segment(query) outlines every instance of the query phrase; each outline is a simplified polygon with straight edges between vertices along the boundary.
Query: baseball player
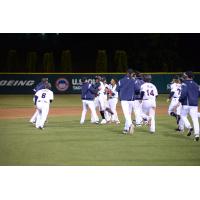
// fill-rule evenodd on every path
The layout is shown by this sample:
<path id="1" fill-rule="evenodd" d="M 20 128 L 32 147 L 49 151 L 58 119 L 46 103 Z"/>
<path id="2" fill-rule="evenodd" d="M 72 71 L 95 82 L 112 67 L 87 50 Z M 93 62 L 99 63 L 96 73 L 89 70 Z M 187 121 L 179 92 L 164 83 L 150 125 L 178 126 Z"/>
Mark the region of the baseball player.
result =
<path id="1" fill-rule="evenodd" d="M 151 83 L 151 79 L 152 79 L 151 75 L 144 75 L 144 83 L 141 87 L 141 93 L 142 107 L 142 111 L 143 111 L 142 115 L 145 121 L 149 121 L 148 122 L 150 133 L 155 133 L 155 119 L 156 101 L 156 97 L 158 96 L 158 92 L 156 87 L 155 85 Z"/>
<path id="2" fill-rule="evenodd" d="M 197 141 L 199 140 L 199 130 L 198 111 L 198 99 L 200 95 L 200 89 L 196 82 L 193 81 L 193 75 L 192 71 L 188 71 L 183 74 L 183 76 L 184 80 L 182 85 L 180 99 L 179 97 L 179 101 L 182 105 L 181 115 L 181 119 L 183 120 L 185 127 L 189 130 L 187 136 L 190 136 L 194 130 L 194 136 L 195 136 L 194 140 Z M 187 117 L 188 114 L 190 114 L 193 124 L 193 129 L 188 120 Z"/>
<path id="3" fill-rule="evenodd" d="M 170 86 L 170 93 L 168 98 L 167 101 L 168 103 L 171 100 L 168 110 L 168 114 L 171 116 L 175 117 L 178 125 L 180 120 L 181 105 L 180 103 L 178 107 L 177 108 L 178 101 L 179 103 L 179 99 L 181 92 L 181 85 L 180 80 L 178 76 L 175 76 L 173 79 L 173 80 Z"/>
<path id="4" fill-rule="evenodd" d="M 118 124 L 121 122 L 119 121 L 117 112 L 116 108 L 118 101 L 118 92 L 116 90 L 117 84 L 117 80 L 115 79 L 111 79 L 110 83 L 108 87 L 108 103 L 109 107 L 113 113 L 113 115 L 111 115 L 111 122 Z"/>
<path id="5" fill-rule="evenodd" d="M 135 99 L 135 107 L 134 105 L 135 120 L 136 126 L 139 127 L 141 126 L 143 121 L 142 114 L 142 108 L 141 97 L 140 93 L 141 87 L 144 83 L 143 78 L 140 72 L 138 71 L 136 71 L 135 74 L 136 78 L 135 76 L 135 87 L 139 89 L 136 90 Z"/>
<path id="6" fill-rule="evenodd" d="M 85 76 L 82 80 L 82 85 L 81 96 L 83 108 L 81 117 L 80 124 L 83 124 L 85 120 L 86 115 L 88 108 L 90 109 L 95 122 L 97 124 L 99 123 L 99 119 L 96 112 L 94 102 L 95 94 L 98 92 L 98 88 L 94 88 L 92 84 L 87 82 L 87 78 Z"/>
<path id="7" fill-rule="evenodd" d="M 103 79 L 99 76 L 100 77 L 96 77 L 96 85 L 99 85 L 99 90 L 97 94 L 96 103 L 99 107 L 100 115 L 101 113 L 102 121 L 99 123 L 104 124 L 108 123 L 107 122 L 106 118 L 105 117 L 105 111 L 107 111 L 111 113 L 112 114 L 113 114 L 111 110 L 108 108 L 107 103 L 106 85 L 105 84 L 103 81 L 105 80 Z"/>
<path id="8" fill-rule="evenodd" d="M 109 86 L 107 83 L 106 77 L 102 77 L 101 81 L 102 81 L 105 87 L 104 98 L 105 104 L 105 108 L 104 115 L 107 122 L 111 121 L 110 120 L 110 115 L 113 115 L 114 114 L 109 106 L 108 101 Z"/>
<path id="9" fill-rule="evenodd" d="M 133 76 L 134 73 L 132 69 L 128 69 L 127 72 L 126 76 L 124 78 L 120 79 L 117 85 L 116 91 L 118 92 L 121 103 L 122 108 L 125 120 L 125 124 L 123 132 L 125 134 L 133 134 L 134 130 L 134 126 L 132 123 L 131 115 L 134 107 L 135 90 L 135 86 Z"/>
<path id="10" fill-rule="evenodd" d="M 36 85 L 37 86 L 33 89 L 34 93 L 35 93 L 42 89 L 45 89 L 45 84 L 49 83 L 48 82 L 48 78 L 42 78 L 40 83 Z M 36 119 L 38 114 L 38 110 L 36 109 L 34 114 L 31 118 L 29 122 L 35 124 L 36 123 Z M 33 98 L 33 102 L 34 100 L 36 98 Z"/>
<path id="11" fill-rule="evenodd" d="M 38 112 L 38 114 L 36 120 L 36 128 L 42 129 L 44 128 L 44 124 L 47 118 L 49 111 L 49 107 L 51 102 L 53 101 L 54 97 L 53 92 L 49 89 L 51 89 L 51 84 L 49 83 L 45 83 L 44 87 L 46 88 L 44 89 L 42 89 L 36 92 L 35 97 L 35 102 L 36 108 Z"/>

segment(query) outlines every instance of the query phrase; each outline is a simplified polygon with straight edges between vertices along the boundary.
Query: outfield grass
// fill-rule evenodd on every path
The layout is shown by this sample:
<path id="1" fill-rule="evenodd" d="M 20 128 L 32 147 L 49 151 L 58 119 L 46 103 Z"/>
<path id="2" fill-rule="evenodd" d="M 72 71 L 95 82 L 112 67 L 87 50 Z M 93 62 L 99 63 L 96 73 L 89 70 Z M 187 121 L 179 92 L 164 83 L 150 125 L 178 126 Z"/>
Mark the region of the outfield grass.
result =
<path id="1" fill-rule="evenodd" d="M 43 131 L 36 129 L 29 123 L 27 118 L 11 119 L 0 119 L 0 165 L 112 165 L 173 165 L 200 165 L 200 158 L 199 154 L 200 148 L 200 143 L 194 141 L 186 136 L 186 134 L 182 135 L 177 134 L 174 130 L 175 126 L 175 120 L 166 115 L 157 116 L 157 132 L 153 135 L 149 134 L 146 127 L 136 128 L 135 134 L 132 136 L 120 134 L 123 127 L 123 116 L 120 116 L 122 122 L 120 126 L 113 125 L 94 125 L 89 123 L 89 115 L 84 125 L 79 125 L 80 116 L 72 116 L 49 117 L 47 126 Z M 0 108 L 24 108 L 32 107 L 32 97 L 28 95 L 24 96 L 8 95 L 4 96 L 0 95 Z M 81 106 L 80 100 L 78 95 L 56 95 L 54 104 L 51 107 L 66 107 Z M 161 96 L 158 100 L 158 105 L 167 105 L 165 102 L 166 96 Z"/>

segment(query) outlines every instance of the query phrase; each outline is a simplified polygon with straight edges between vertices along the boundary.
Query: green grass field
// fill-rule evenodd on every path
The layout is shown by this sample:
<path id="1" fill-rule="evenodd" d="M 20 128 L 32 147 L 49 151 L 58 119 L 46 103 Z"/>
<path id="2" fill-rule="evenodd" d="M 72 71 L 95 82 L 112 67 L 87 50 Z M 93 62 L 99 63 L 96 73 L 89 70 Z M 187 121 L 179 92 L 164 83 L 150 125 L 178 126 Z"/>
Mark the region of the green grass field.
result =
<path id="1" fill-rule="evenodd" d="M 175 120 L 167 115 L 167 110 L 165 115 L 156 116 L 157 128 L 156 134 L 150 135 L 146 127 L 136 128 L 134 136 L 124 135 L 121 133 L 124 123 L 123 116 L 120 115 L 121 125 L 117 126 L 113 124 L 103 125 L 98 125 L 90 124 L 89 119 L 89 115 L 87 115 L 87 122 L 83 125 L 79 124 L 81 109 L 80 114 L 75 116 L 70 116 L 70 112 L 67 116 L 49 116 L 47 125 L 43 131 L 36 129 L 28 122 L 28 117 L 13 119 L 0 119 L 0 165 L 90 165 L 101 165 L 112 166 L 119 165 L 123 166 L 142 165 L 146 166 L 155 165 L 176 165 L 180 166 L 189 165 L 200 165 L 200 142 L 194 142 L 192 138 L 187 137 L 186 134 L 180 135 L 173 130 L 176 128 Z M 0 95 L 0 109 L 13 108 L 32 108 L 32 96 L 26 95 Z M 81 107 L 81 102 L 78 95 L 56 95 L 52 108 Z M 161 105 L 168 105 L 165 101 L 166 97 L 163 95 L 158 98 L 158 110 Z"/>

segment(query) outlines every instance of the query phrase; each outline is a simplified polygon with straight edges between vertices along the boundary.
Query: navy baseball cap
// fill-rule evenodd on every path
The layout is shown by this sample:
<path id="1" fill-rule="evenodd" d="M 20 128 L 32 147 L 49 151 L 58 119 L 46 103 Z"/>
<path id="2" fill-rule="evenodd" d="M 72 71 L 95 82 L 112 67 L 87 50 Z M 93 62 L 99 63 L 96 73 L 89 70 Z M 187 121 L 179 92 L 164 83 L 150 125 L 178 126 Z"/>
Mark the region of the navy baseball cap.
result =
<path id="1" fill-rule="evenodd" d="M 82 77 L 81 81 L 84 82 L 87 80 L 87 77 Z"/>
<path id="2" fill-rule="evenodd" d="M 133 69 L 129 68 L 127 71 L 128 74 L 130 74 L 134 73 Z"/>
<path id="3" fill-rule="evenodd" d="M 188 77 L 189 78 L 193 78 L 194 76 L 193 72 L 191 71 L 186 71 L 185 73 Z"/>

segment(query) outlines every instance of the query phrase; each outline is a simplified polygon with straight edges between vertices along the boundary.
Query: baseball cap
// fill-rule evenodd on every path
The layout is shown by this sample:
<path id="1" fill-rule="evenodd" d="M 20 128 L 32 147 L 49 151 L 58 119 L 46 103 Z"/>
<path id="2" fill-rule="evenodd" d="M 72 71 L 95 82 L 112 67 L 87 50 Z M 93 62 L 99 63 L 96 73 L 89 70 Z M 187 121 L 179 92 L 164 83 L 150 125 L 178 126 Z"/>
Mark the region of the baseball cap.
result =
<path id="1" fill-rule="evenodd" d="M 132 74 L 134 72 L 133 69 L 129 68 L 127 71 L 128 74 Z"/>
<path id="2" fill-rule="evenodd" d="M 193 76 L 194 76 L 192 71 L 186 71 L 185 74 L 186 74 L 188 78 L 193 78 Z"/>
<path id="3" fill-rule="evenodd" d="M 87 77 L 82 77 L 81 80 L 83 82 L 85 82 L 87 79 Z"/>

